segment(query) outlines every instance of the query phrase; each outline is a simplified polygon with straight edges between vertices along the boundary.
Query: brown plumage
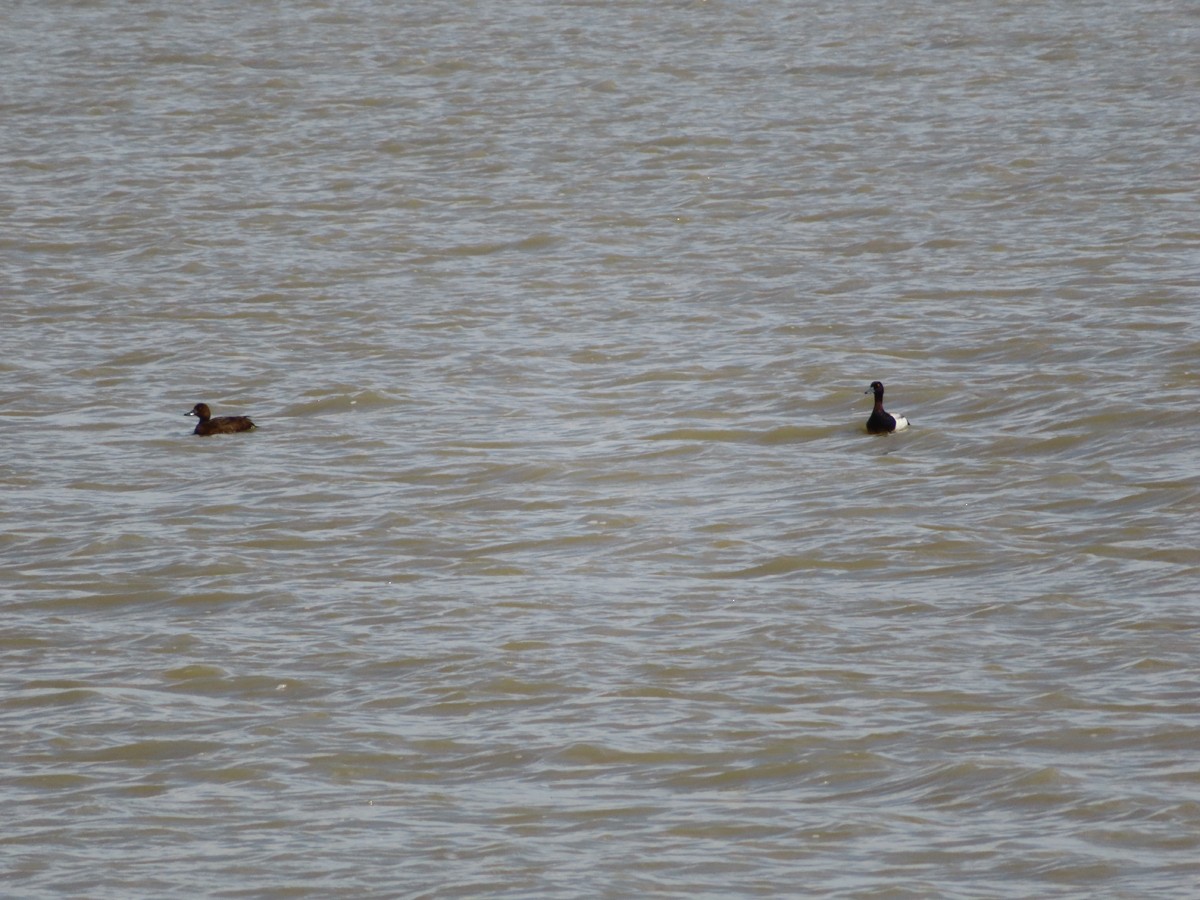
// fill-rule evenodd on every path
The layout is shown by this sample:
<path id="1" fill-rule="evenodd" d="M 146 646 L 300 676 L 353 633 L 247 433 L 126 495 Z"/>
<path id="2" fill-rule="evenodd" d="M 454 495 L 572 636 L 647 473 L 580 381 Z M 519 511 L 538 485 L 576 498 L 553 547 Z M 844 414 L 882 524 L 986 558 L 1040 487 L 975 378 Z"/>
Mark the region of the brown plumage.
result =
<path id="1" fill-rule="evenodd" d="M 874 405 L 873 410 L 866 423 L 866 430 L 872 434 L 886 434 L 907 428 L 909 424 L 908 420 L 903 416 L 894 416 L 883 409 L 884 385 L 878 381 L 873 381 L 865 393 L 874 393 Z"/>
<path id="2" fill-rule="evenodd" d="M 247 416 L 225 416 L 213 418 L 209 406 L 204 403 L 197 403 L 191 411 L 187 412 L 184 416 L 196 416 L 199 420 L 192 434 L 204 436 L 240 432 L 252 430 L 257 427 Z"/>

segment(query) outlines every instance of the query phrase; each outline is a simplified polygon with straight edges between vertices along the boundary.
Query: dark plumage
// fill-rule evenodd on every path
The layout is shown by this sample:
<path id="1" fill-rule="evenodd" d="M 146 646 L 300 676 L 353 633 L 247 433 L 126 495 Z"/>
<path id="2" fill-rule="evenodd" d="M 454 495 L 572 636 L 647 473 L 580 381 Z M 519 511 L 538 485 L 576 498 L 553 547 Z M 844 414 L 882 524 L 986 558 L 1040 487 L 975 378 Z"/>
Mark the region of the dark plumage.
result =
<path id="1" fill-rule="evenodd" d="M 886 412 L 883 407 L 884 385 L 879 381 L 873 381 L 865 393 L 874 393 L 874 405 L 873 410 L 866 423 L 866 430 L 872 434 L 885 434 L 906 428 L 910 424 L 905 416 L 894 416 Z"/>
<path id="2" fill-rule="evenodd" d="M 187 412 L 184 416 L 196 416 L 199 420 L 192 434 L 204 436 L 249 431 L 257 427 L 247 416 L 225 416 L 213 418 L 209 406 L 204 403 L 197 403 L 191 411 Z"/>

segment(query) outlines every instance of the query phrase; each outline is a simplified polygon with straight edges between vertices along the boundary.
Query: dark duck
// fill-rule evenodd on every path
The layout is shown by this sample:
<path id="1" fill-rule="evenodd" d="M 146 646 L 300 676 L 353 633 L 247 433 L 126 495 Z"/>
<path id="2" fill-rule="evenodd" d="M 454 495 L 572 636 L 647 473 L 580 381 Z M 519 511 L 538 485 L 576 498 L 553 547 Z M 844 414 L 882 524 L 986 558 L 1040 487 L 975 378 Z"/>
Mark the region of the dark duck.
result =
<path id="1" fill-rule="evenodd" d="M 866 424 L 866 430 L 872 434 L 886 434 L 907 428 L 909 423 L 906 417 L 891 414 L 885 411 L 883 406 L 884 386 L 880 381 L 873 381 L 865 393 L 874 393 L 874 406 Z"/>
<path id="2" fill-rule="evenodd" d="M 217 434 L 226 434 L 253 430 L 257 427 L 248 416 L 230 416 L 212 417 L 210 407 L 204 403 L 197 403 L 191 411 L 187 412 L 184 416 L 195 416 L 199 420 L 192 434 L 205 436 Z"/>

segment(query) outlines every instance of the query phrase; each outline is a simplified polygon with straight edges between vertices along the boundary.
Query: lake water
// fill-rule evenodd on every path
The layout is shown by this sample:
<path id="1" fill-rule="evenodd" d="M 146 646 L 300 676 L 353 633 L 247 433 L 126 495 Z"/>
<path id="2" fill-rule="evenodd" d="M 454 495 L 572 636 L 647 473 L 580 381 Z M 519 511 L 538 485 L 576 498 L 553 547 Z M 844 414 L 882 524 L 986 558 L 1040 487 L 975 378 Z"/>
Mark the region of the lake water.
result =
<path id="1" fill-rule="evenodd" d="M 0 33 L 0 682 L 0 877 L 4 896 L 26 898 L 593 897 L 1195 897 L 1200 887 L 1200 484 L 1195 403 L 1200 374 L 1200 9 L 1188 2 L 621 2 L 15 2 Z M 200 439 L 183 414 L 199 401 L 259 422 L 254 433 Z M 864 433 L 874 378 L 913 427 L 882 438 Z"/>

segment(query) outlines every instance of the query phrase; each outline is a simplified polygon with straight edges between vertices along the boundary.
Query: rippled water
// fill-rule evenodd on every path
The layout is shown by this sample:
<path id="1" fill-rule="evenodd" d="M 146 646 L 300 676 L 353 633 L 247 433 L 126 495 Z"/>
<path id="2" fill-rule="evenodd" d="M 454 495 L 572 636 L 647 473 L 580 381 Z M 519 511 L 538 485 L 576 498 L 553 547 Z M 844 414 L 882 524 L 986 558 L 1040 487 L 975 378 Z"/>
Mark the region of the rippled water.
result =
<path id="1" fill-rule="evenodd" d="M 0 436 L 3 893 L 16 897 L 1194 896 L 1200 843 L 1199 502 L 1193 396 L 1200 383 L 1199 15 L 1191 4 L 1145 0 L 1078 4 L 686 2 L 233 4 L 10 3 L 0 35 Z M 182 414 L 198 401 L 259 421 L 253 434 L 197 439 Z M 866 436 L 867 384 L 878 377 L 913 428 L 891 437 Z"/>

